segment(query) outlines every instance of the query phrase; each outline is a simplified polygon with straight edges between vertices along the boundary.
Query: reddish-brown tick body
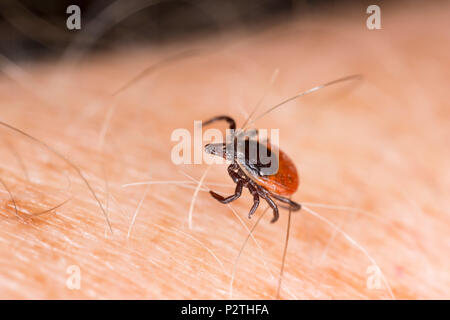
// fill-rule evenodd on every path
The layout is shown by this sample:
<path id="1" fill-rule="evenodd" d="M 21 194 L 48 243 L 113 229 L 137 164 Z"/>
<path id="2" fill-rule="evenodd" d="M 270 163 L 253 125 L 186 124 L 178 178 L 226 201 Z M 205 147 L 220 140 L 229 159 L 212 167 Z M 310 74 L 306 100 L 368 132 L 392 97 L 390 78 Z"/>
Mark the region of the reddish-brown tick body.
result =
<path id="1" fill-rule="evenodd" d="M 252 175 L 246 170 L 244 166 L 241 166 L 250 178 L 254 181 L 259 185 L 263 187 L 270 192 L 277 195 L 284 196 L 289 196 L 295 193 L 299 185 L 299 178 L 296 167 L 290 158 L 283 151 L 279 150 L 278 153 L 278 170 L 276 174 L 270 175 Z"/>

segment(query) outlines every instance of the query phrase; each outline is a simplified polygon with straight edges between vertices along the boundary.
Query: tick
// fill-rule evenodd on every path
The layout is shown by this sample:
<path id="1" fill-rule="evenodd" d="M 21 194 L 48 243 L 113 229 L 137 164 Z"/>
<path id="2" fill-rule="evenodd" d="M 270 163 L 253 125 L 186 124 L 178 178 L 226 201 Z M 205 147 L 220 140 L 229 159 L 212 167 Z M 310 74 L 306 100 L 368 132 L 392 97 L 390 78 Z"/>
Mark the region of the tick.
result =
<path id="1" fill-rule="evenodd" d="M 205 145 L 205 152 L 216 156 L 220 156 L 232 162 L 228 167 L 228 173 L 236 185 L 234 194 L 227 197 L 224 197 L 213 191 L 209 192 L 215 199 L 224 204 L 229 203 L 237 199 L 241 196 L 243 188 L 246 187 L 253 196 L 253 205 L 250 210 L 248 216 L 250 218 L 259 206 L 260 198 L 264 199 L 273 211 L 273 217 L 271 223 L 277 222 L 279 215 L 279 210 L 275 200 L 287 205 L 282 207 L 293 211 L 297 211 L 301 209 L 301 205 L 287 198 L 297 190 L 299 183 L 299 178 L 296 167 L 290 158 L 282 151 L 278 149 L 278 156 L 272 155 L 272 148 L 268 142 L 264 143 L 257 140 L 252 140 L 247 136 L 244 141 L 238 141 L 242 135 L 236 133 L 236 123 L 234 119 L 228 116 L 217 116 L 203 123 L 203 125 L 207 125 L 217 121 L 227 121 L 232 134 L 231 142 L 223 143 L 214 143 Z M 271 162 L 263 162 L 259 155 L 262 148 L 270 156 Z M 266 169 L 274 165 L 277 170 L 271 171 Z M 250 152 L 252 146 L 257 149 L 256 152 Z"/>

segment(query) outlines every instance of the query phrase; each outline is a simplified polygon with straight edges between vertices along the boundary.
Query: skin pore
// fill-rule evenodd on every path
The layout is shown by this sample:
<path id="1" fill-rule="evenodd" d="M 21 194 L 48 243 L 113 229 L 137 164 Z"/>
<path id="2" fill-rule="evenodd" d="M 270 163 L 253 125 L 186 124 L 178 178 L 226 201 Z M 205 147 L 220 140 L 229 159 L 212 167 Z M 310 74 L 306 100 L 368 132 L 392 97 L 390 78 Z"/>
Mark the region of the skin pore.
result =
<path id="1" fill-rule="evenodd" d="M 61 61 L 19 66 L 1 56 L 0 94 L 1 106 L 0 120 L 30 134 L 58 151 L 66 160 L 42 145 L 6 127 L 1 126 L 0 187 L 0 298 L 119 298 L 180 299 L 275 298 L 288 222 L 287 210 L 281 210 L 279 222 L 270 225 L 271 210 L 262 217 L 236 263 L 241 246 L 266 207 L 263 203 L 250 221 L 247 216 L 253 197 L 247 192 L 230 205 L 220 204 L 208 194 L 209 188 L 227 197 L 236 188 L 223 165 L 174 165 L 171 160 L 173 130 L 184 127 L 193 133 L 195 120 L 205 120 L 224 113 L 234 117 L 239 128 L 258 101 L 264 96 L 258 114 L 288 97 L 322 83 L 351 74 L 363 74 L 363 80 L 333 86 L 289 103 L 257 121 L 256 128 L 280 128 L 280 147 L 295 163 L 300 175 L 300 188 L 291 198 L 304 207 L 291 215 L 291 227 L 280 299 L 360 298 L 367 299 L 449 298 L 450 161 L 450 113 L 448 107 L 449 49 L 448 9 L 427 7 L 405 10 L 393 8 L 383 15 L 383 30 L 367 31 L 364 14 L 330 19 L 307 19 L 277 26 L 258 33 L 241 33 L 165 48 L 139 48 L 86 56 L 76 63 Z M 195 47 L 203 50 L 156 68 L 115 96 L 111 95 L 148 67 L 169 56 Z M 75 265 L 81 273 L 80 289 L 71 289 L 66 284 Z M 111 234 L 100 206 L 73 165 L 81 170 L 107 215 L 113 230 Z M 53 212 L 29 217 L 59 205 Z M 271 86 L 270 81 L 277 69 L 279 74 Z M 123 185 L 149 181 L 153 184 Z"/>

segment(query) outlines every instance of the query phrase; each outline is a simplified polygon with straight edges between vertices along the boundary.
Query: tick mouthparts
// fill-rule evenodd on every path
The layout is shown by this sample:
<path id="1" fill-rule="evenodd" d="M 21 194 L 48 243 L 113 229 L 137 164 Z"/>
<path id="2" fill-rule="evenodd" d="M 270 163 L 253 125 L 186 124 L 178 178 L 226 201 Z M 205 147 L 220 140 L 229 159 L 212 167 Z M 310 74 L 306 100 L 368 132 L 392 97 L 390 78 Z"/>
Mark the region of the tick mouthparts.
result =
<path id="1" fill-rule="evenodd" d="M 206 144 L 204 148 L 206 153 L 214 155 L 218 155 L 219 149 L 218 151 L 217 145 L 213 144 Z"/>
<path id="2" fill-rule="evenodd" d="M 211 144 L 207 144 L 204 146 L 205 152 L 206 152 L 210 154 L 211 154 L 214 148 L 213 148 Z"/>
<path id="3" fill-rule="evenodd" d="M 206 153 L 218 156 L 224 157 L 225 155 L 225 149 L 224 151 L 225 145 L 222 143 L 213 143 L 211 144 L 206 144 L 204 148 Z"/>

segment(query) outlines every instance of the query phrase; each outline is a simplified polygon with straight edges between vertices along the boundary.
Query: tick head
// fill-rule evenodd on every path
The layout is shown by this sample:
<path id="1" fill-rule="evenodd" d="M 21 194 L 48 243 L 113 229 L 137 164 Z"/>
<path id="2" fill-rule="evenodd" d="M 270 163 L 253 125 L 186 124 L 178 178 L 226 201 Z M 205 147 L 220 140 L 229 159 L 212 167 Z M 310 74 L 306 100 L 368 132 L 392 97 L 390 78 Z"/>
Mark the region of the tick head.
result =
<path id="1" fill-rule="evenodd" d="M 221 157 L 228 160 L 234 160 L 234 156 L 232 152 L 230 152 L 230 151 L 227 144 L 225 143 L 211 143 L 213 144 L 209 144 L 205 145 L 205 151 L 206 153 Z"/>

